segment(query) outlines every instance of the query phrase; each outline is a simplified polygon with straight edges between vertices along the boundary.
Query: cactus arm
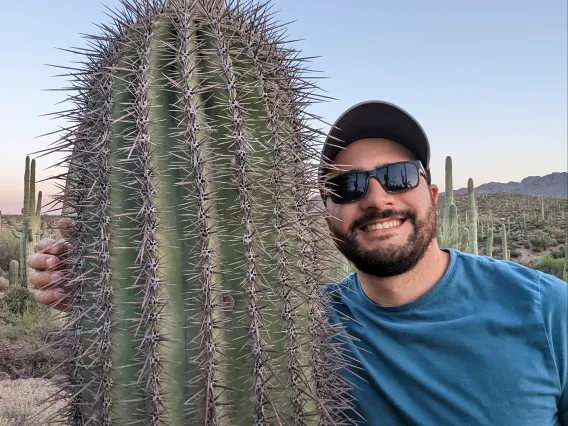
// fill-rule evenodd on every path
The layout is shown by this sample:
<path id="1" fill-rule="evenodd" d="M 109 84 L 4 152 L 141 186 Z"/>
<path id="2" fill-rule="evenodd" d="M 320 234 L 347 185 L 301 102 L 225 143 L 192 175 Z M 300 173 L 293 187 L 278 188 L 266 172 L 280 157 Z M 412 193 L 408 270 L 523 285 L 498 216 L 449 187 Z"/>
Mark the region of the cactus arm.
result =
<path id="1" fill-rule="evenodd" d="M 10 264 L 9 265 L 9 286 L 14 287 L 18 286 L 18 277 L 19 265 L 17 260 L 11 260 Z"/>

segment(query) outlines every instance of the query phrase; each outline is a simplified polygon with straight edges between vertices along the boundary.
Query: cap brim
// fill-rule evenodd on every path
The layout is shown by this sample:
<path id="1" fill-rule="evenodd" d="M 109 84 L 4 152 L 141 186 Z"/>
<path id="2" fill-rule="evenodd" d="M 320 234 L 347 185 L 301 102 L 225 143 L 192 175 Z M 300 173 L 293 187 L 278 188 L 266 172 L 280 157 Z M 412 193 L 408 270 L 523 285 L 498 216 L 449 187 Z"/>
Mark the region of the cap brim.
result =
<path id="1" fill-rule="evenodd" d="M 366 138 L 387 138 L 403 145 L 409 149 L 423 165 L 427 170 L 429 166 L 430 154 L 429 143 L 426 134 L 418 122 L 408 113 L 394 104 L 381 101 L 366 101 L 357 104 L 345 111 L 336 121 L 330 130 L 324 144 L 322 152 L 322 164 L 332 163 L 336 155 L 352 142 Z"/>

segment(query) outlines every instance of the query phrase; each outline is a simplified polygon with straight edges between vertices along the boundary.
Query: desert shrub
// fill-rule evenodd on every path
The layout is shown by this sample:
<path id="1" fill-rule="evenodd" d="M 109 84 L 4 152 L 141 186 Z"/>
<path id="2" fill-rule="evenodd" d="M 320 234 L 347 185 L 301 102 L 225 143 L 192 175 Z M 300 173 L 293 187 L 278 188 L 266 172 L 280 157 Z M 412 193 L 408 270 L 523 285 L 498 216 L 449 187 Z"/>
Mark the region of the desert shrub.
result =
<path id="1" fill-rule="evenodd" d="M 555 259 L 561 258 L 563 259 L 565 255 L 565 247 L 563 244 L 562 246 L 555 248 L 550 251 L 550 255 Z"/>
<path id="2" fill-rule="evenodd" d="M 550 235 L 545 232 L 541 230 L 537 230 L 529 235 L 529 241 L 534 248 L 538 249 L 543 250 L 551 246 L 557 245 L 557 241 L 550 236 Z"/>
<path id="3" fill-rule="evenodd" d="M 59 326 L 56 312 L 35 302 L 27 289 L 19 287 L 10 289 L 0 300 L 0 377 L 12 379 L 40 377 L 49 373 L 56 363 L 61 359 L 61 355 L 52 347 L 46 345 L 51 333 Z"/>
<path id="4" fill-rule="evenodd" d="M 32 298 L 31 294 L 27 288 L 19 287 L 10 287 L 1 300 L 0 298 L 0 309 L 15 314 L 21 315 L 36 303 Z"/>
<path id="5" fill-rule="evenodd" d="M 19 260 L 20 250 L 20 240 L 14 237 L 10 229 L 4 228 L 0 228 L 0 269 L 7 273 L 9 270 L 9 265 L 11 260 Z"/>
<path id="6" fill-rule="evenodd" d="M 536 269 L 541 271 L 555 276 L 559 278 L 562 278 L 563 269 L 564 265 L 564 258 L 559 258 L 555 259 L 550 255 L 546 254 L 539 261 L 539 262 L 533 265 L 533 269 Z"/>
<path id="7" fill-rule="evenodd" d="M 521 256 L 521 252 L 517 250 L 511 249 L 510 254 L 511 258 L 519 258 Z"/>

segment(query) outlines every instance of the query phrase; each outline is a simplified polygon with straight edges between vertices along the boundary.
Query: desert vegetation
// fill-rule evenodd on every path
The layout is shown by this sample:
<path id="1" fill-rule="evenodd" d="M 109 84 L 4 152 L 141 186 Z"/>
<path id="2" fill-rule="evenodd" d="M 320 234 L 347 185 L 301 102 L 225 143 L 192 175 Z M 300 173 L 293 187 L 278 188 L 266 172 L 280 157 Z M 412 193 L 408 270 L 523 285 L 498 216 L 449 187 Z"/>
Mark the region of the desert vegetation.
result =
<path id="1" fill-rule="evenodd" d="M 445 192 L 439 198 L 438 207 L 438 242 L 440 246 L 518 263 L 531 268 L 538 269 L 568 281 L 566 261 L 566 248 L 568 228 L 568 199 L 526 195 L 514 193 L 475 194 L 473 178 L 468 181 L 468 194 L 453 193 L 452 158 L 448 156 L 446 160 Z"/>

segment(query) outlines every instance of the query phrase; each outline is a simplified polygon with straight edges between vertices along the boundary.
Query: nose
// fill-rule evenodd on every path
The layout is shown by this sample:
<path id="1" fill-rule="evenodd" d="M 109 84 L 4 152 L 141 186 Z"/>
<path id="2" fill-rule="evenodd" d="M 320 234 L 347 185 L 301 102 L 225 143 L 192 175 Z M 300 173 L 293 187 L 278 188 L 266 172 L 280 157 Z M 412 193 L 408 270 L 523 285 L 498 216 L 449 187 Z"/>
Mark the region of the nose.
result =
<path id="1" fill-rule="evenodd" d="M 365 196 L 361 201 L 361 208 L 366 209 L 373 208 L 377 210 L 382 210 L 386 208 L 391 208 L 394 204 L 394 194 L 385 191 L 381 185 L 375 177 L 370 177 L 368 183 L 368 187 L 367 192 Z"/>

